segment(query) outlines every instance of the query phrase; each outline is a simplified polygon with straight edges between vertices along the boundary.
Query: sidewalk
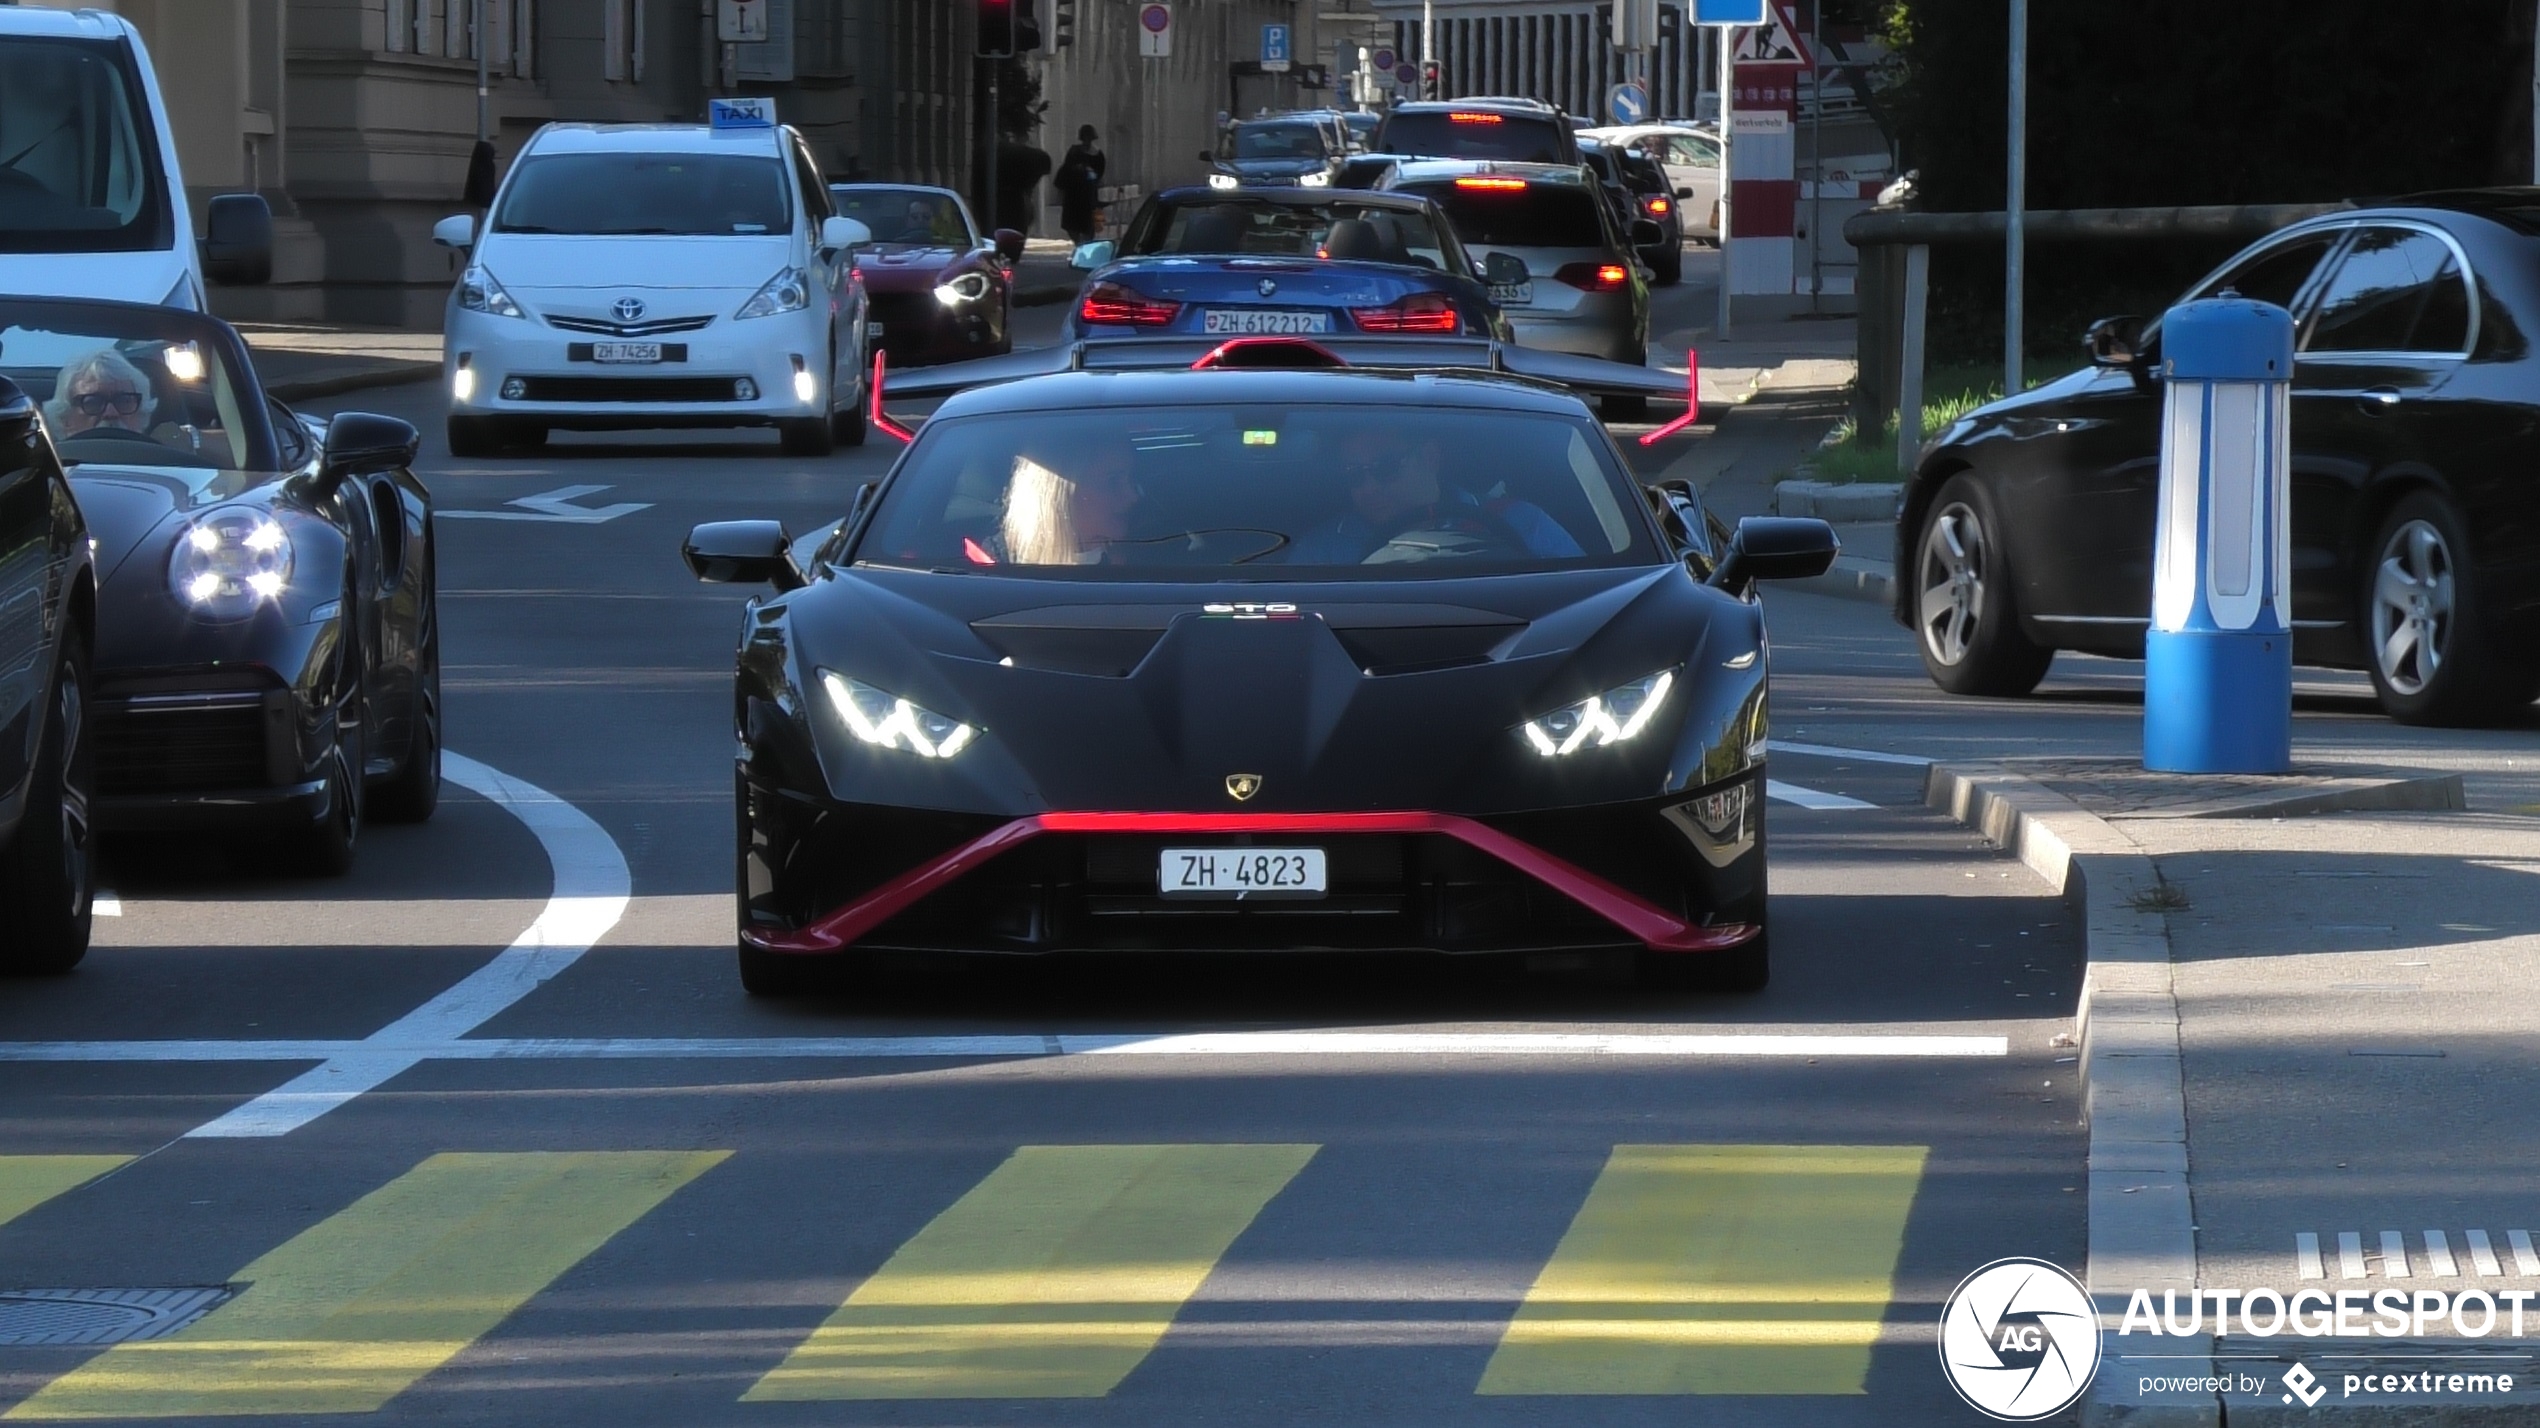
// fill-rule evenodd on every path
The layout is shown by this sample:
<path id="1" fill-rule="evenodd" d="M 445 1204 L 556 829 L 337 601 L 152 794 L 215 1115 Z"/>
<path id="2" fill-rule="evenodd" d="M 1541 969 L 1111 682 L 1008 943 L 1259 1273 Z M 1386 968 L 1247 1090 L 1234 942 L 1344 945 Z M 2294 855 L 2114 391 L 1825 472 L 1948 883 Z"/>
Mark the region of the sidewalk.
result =
<path id="1" fill-rule="evenodd" d="M 2183 1329 L 2191 1290 L 2206 1295 L 2204 1320 L 2183 1336 L 2112 1335 L 2085 1423 L 2274 1423 L 2431 1424 L 2540 1422 L 2540 1311 L 2512 1338 L 2510 1296 L 2540 1302 L 2540 1211 L 2528 1169 L 2540 1131 L 2540 1004 L 2528 995 L 2540 931 L 2540 757 L 2463 748 L 2442 757 L 2458 774 L 2367 768 L 2368 750 L 2315 759 L 2291 778 L 2223 780 L 2145 775 L 2132 760 L 2048 761 L 1933 771 L 1931 799 L 1989 832 L 2084 907 L 2090 961 L 2075 1036 L 2091 1133 L 2089 1285 L 2114 1328 L 2134 1289 L 2174 1293 Z M 2213 1294 L 2355 1295 L 2349 1335 L 2256 1334 L 2240 1312 L 2217 1341 Z M 2409 1313 L 2475 1290 L 2497 1314 L 2493 1332 L 2468 1337 L 2438 1310 L 2422 1336 L 2374 1337 L 2372 1296 L 2394 1290 Z M 2230 1392 L 2143 1392 L 2154 1375 L 2226 1377 Z M 2300 1362 L 2330 1393 L 2323 1410 L 2293 1401 L 2285 1375 Z M 2449 1373 L 2509 1375 L 2515 1389 L 2478 1394 L 2449 1386 Z M 2399 1392 L 2348 1391 L 2384 1369 L 2401 1372 Z"/>
<path id="2" fill-rule="evenodd" d="M 294 324 L 243 322 L 236 325 L 249 346 L 258 375 L 271 395 L 285 402 L 303 401 L 360 389 L 429 379 L 439 375 L 443 343 L 439 333 Z"/>

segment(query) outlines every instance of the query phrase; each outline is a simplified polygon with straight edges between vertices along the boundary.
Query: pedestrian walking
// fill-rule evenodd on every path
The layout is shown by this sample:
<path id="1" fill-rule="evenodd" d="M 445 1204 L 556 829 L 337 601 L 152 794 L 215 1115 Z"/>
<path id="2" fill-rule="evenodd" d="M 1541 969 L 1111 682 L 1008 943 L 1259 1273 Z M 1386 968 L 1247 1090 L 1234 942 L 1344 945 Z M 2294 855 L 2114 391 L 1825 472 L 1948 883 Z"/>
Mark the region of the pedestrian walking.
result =
<path id="1" fill-rule="evenodd" d="M 1070 147 L 1062 158 L 1054 185 L 1061 198 L 1061 228 L 1071 240 L 1082 244 L 1097 236 L 1099 192 L 1107 164 L 1095 127 L 1089 124 L 1080 127 L 1078 142 Z"/>

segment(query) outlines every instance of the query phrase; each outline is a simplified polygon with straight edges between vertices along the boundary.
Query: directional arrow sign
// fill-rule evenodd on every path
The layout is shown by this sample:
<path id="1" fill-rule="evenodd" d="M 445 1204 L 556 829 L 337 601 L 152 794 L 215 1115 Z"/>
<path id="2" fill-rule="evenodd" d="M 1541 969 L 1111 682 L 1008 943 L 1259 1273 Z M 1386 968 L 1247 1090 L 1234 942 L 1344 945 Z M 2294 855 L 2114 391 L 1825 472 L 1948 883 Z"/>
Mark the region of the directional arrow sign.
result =
<path id="1" fill-rule="evenodd" d="M 596 525 L 649 508 L 651 503 L 619 503 L 598 507 L 579 507 L 572 502 L 612 489 L 605 485 L 572 485 L 512 500 L 506 504 L 523 509 L 515 511 L 448 510 L 435 512 L 437 519 L 472 519 Z"/>

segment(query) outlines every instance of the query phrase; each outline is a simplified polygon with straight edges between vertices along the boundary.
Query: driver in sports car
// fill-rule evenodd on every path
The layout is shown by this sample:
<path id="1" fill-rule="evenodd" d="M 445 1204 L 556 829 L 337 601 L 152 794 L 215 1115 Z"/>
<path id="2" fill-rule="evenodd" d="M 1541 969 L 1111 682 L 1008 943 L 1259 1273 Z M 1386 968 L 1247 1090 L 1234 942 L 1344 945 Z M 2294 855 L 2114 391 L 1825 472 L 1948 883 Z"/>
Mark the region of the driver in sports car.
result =
<path id="1" fill-rule="evenodd" d="M 1416 440 L 1398 431 L 1379 428 L 1354 431 L 1340 445 L 1341 468 L 1347 482 L 1351 509 L 1299 537 L 1286 556 L 1290 564 L 1358 565 L 1405 531 L 1442 531 L 1515 544 L 1531 555 L 1557 558 L 1582 556 L 1581 546 L 1553 517 L 1532 503 L 1516 499 L 1485 500 L 1442 479 L 1443 448 L 1434 436 Z"/>
<path id="2" fill-rule="evenodd" d="M 46 419 L 59 438 L 103 428 L 117 429 L 145 435 L 150 431 L 156 404 L 147 378 L 132 362 L 110 346 L 95 350 L 63 366 L 56 381 L 54 397 L 45 405 Z"/>

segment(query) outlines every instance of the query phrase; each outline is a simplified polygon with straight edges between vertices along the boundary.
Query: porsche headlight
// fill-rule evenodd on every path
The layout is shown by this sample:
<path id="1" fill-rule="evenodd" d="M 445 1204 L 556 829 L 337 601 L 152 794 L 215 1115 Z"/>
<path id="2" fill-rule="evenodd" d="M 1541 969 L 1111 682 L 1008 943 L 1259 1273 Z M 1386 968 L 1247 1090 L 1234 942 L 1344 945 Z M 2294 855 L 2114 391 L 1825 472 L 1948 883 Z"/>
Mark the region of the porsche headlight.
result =
<path id="1" fill-rule="evenodd" d="M 521 308 L 489 271 L 480 266 L 470 266 L 461 273 L 457 289 L 457 302 L 462 309 L 505 318 L 521 318 L 525 315 Z"/>
<path id="2" fill-rule="evenodd" d="M 803 310 L 809 304 L 810 290 L 808 275 L 800 268 L 788 267 L 767 281 L 735 314 L 736 319 L 760 318 Z"/>
<path id="3" fill-rule="evenodd" d="M 265 512 L 232 507 L 214 511 L 193 522 L 177 538 L 170 558 L 169 581 L 172 590 L 186 606 L 211 619 L 241 618 L 280 595 L 289 583 L 293 563 L 293 546 L 285 529 Z"/>
<path id="4" fill-rule="evenodd" d="M 818 675 L 845 728 L 861 742 L 883 748 L 907 751 L 926 758 L 949 759 L 970 745 L 978 732 L 976 728 L 922 708 L 905 699 L 824 669 Z"/>
<path id="5" fill-rule="evenodd" d="M 1673 683 L 1673 671 L 1661 671 L 1520 724 L 1518 734 L 1539 754 L 1546 757 L 1566 756 L 1585 748 L 1599 748 L 1633 739 L 1651 723 Z"/>
<path id="6" fill-rule="evenodd" d="M 991 284 L 984 274 L 976 272 L 962 274 L 934 288 L 934 296 L 940 304 L 949 307 L 985 299 L 991 290 Z"/>

